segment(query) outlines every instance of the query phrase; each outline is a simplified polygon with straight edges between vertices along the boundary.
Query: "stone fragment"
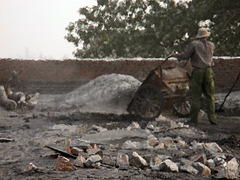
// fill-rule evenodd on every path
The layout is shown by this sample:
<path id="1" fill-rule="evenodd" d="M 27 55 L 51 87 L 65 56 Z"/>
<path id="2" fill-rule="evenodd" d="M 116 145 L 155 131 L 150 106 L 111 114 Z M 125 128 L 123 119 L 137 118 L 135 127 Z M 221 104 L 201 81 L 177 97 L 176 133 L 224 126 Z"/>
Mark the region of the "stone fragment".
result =
<path id="1" fill-rule="evenodd" d="M 82 156 L 78 156 L 76 160 L 74 161 L 74 165 L 78 167 L 82 167 L 83 168 L 86 161 L 86 159 Z"/>
<path id="2" fill-rule="evenodd" d="M 210 169 L 214 168 L 215 166 L 214 160 L 213 159 L 209 159 L 208 161 L 207 159 L 207 164 Z"/>
<path id="3" fill-rule="evenodd" d="M 201 174 L 203 176 L 210 176 L 211 174 L 211 170 L 205 165 L 199 162 L 195 163 L 193 163 L 193 167 L 198 170 L 199 174 Z"/>
<path id="4" fill-rule="evenodd" d="M 129 166 L 129 158 L 127 154 L 122 153 L 118 153 L 117 157 L 117 161 L 116 166 L 121 170 L 127 170 Z"/>
<path id="5" fill-rule="evenodd" d="M 33 163 L 29 163 L 29 164 L 24 170 L 24 172 L 27 172 L 33 170 L 37 168 Z"/>
<path id="6" fill-rule="evenodd" d="M 206 165 L 207 163 L 207 158 L 205 154 L 203 153 L 201 154 L 196 154 L 190 157 L 189 160 L 195 162 L 200 162 Z"/>
<path id="7" fill-rule="evenodd" d="M 90 148 L 91 148 L 90 141 L 89 141 L 82 139 L 74 139 L 76 140 L 72 140 L 70 146 L 70 148 L 75 147 L 82 149 L 85 151 Z"/>
<path id="8" fill-rule="evenodd" d="M 71 141 L 72 140 L 68 140 L 66 144 L 66 151 L 67 153 L 71 153 L 70 147 Z"/>
<path id="9" fill-rule="evenodd" d="M 159 138 L 159 142 L 161 143 L 161 142 L 165 144 L 163 145 L 167 148 L 172 147 L 174 144 L 173 139 L 170 137 L 167 137 L 163 138 Z"/>
<path id="10" fill-rule="evenodd" d="M 103 157 L 103 153 L 102 150 L 98 149 L 87 149 L 87 154 L 90 155 L 96 155 L 97 154 L 101 156 L 102 157 Z"/>
<path id="11" fill-rule="evenodd" d="M 160 164 L 159 169 L 160 171 L 175 172 L 179 172 L 179 168 L 178 168 L 177 164 L 168 159 L 164 161 Z"/>
<path id="12" fill-rule="evenodd" d="M 102 158 L 98 155 L 92 155 L 94 156 L 91 156 L 86 160 L 85 165 L 87 167 L 94 167 L 92 165 L 95 163 L 102 161 Z"/>
<path id="13" fill-rule="evenodd" d="M 148 123 L 147 127 L 145 127 L 149 130 L 153 131 L 155 127 L 154 126 L 153 124 Z"/>
<path id="14" fill-rule="evenodd" d="M 147 144 L 151 147 L 156 147 L 158 144 L 158 139 L 155 137 L 149 137 L 149 140 L 148 138 Z"/>
<path id="15" fill-rule="evenodd" d="M 219 146 L 217 143 L 213 142 L 211 143 L 204 143 L 204 145 L 203 145 L 205 150 L 209 152 L 211 154 L 220 153 L 218 152 L 223 152 L 223 151 Z"/>
<path id="16" fill-rule="evenodd" d="M 186 142 L 180 139 L 178 139 L 177 138 L 176 143 L 177 148 L 184 148 L 186 146 Z"/>
<path id="17" fill-rule="evenodd" d="M 204 143 L 201 143 L 194 141 L 192 142 L 191 143 L 192 147 L 190 147 L 191 149 L 195 150 L 199 151 L 197 150 L 202 150 L 204 145 Z"/>
<path id="18" fill-rule="evenodd" d="M 71 162 L 70 162 L 68 158 L 64 157 L 59 155 L 57 159 L 56 158 L 55 166 L 55 170 L 60 171 L 69 171 L 73 170 L 73 166 Z"/>
<path id="19" fill-rule="evenodd" d="M 159 167 L 162 162 L 162 159 L 160 157 L 156 156 L 155 157 L 151 159 L 150 164 L 150 166 L 152 170 L 158 170 L 161 168 Z"/>
<path id="20" fill-rule="evenodd" d="M 158 143 L 158 145 L 154 148 L 157 149 L 164 149 L 165 147 L 163 142 L 162 142 Z"/>
<path id="21" fill-rule="evenodd" d="M 239 165 L 236 159 L 237 158 L 232 158 L 227 164 L 227 165 L 220 170 L 217 175 L 217 178 L 220 179 L 238 179 L 239 171 Z"/>
<path id="22" fill-rule="evenodd" d="M 183 172 L 189 173 L 192 174 L 198 174 L 198 170 L 193 167 L 190 165 L 185 164 L 185 165 L 180 166 L 180 171 Z"/>
<path id="23" fill-rule="evenodd" d="M 143 168 L 147 166 L 148 165 L 145 159 L 138 154 L 137 152 L 133 152 L 129 159 L 130 165 L 131 165 L 138 168 Z"/>
<path id="24" fill-rule="evenodd" d="M 132 124 L 127 127 L 127 131 L 128 129 L 129 131 L 135 129 L 140 129 L 141 128 L 139 124 L 136 122 L 132 122 Z"/>
<path id="25" fill-rule="evenodd" d="M 117 163 L 117 159 L 116 161 L 117 157 L 107 156 L 103 156 L 102 159 L 102 164 L 108 165 L 109 166 L 113 166 L 114 167 Z"/>
<path id="26" fill-rule="evenodd" d="M 76 147 L 72 147 L 70 150 L 70 153 L 76 156 L 80 155 L 78 154 L 84 151 L 83 150 Z"/>

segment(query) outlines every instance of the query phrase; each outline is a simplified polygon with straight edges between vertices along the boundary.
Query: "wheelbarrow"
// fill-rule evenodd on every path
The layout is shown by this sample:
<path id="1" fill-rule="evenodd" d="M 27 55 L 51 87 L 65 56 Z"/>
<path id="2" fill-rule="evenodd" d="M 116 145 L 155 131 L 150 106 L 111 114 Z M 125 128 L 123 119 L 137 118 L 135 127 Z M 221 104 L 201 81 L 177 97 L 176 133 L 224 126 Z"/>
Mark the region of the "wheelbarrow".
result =
<path id="1" fill-rule="evenodd" d="M 185 116 L 189 114 L 190 110 L 190 106 L 187 100 L 189 91 L 189 87 L 190 77 L 186 70 L 181 67 L 173 67 L 163 68 L 163 64 L 172 56 L 169 56 L 158 66 L 151 71 L 135 93 L 135 94 L 131 101 L 128 105 L 127 110 L 130 114 L 136 115 L 143 119 L 149 120 L 157 118 L 161 114 L 163 110 L 169 111 L 170 110 L 174 110 L 179 114 Z"/>

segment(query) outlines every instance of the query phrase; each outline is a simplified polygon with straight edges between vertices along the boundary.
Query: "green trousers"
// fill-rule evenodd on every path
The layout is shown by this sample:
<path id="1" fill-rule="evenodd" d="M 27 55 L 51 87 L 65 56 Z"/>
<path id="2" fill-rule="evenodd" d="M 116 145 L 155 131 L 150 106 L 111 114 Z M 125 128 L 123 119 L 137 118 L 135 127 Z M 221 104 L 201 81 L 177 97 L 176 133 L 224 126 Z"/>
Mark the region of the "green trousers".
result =
<path id="1" fill-rule="evenodd" d="M 201 69 L 194 68 L 192 72 L 192 77 L 190 85 L 191 95 L 192 100 L 191 101 L 191 107 L 190 116 L 191 120 L 190 121 L 197 123 L 198 121 L 198 116 L 200 109 L 201 99 L 203 93 L 206 98 L 207 104 L 206 110 L 207 109 L 208 120 L 214 122 L 216 122 L 215 110 L 214 97 L 214 74 L 211 68 Z"/>

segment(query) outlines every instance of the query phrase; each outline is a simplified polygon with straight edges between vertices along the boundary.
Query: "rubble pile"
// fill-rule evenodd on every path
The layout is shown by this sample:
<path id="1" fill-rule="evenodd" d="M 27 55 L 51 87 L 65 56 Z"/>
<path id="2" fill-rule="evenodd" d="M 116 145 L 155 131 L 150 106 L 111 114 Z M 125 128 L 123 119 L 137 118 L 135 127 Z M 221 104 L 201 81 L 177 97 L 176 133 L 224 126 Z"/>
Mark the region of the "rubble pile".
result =
<path id="1" fill-rule="evenodd" d="M 104 75 L 100 76 L 86 84 L 65 95 L 57 100 L 57 108 L 61 110 L 71 110 L 78 109 L 82 112 L 90 112 L 109 113 L 122 114 L 126 113 L 126 108 L 128 104 L 131 100 L 136 90 L 141 84 L 138 80 L 133 77 L 128 75 L 114 74 Z"/>
<path id="2" fill-rule="evenodd" d="M 159 121 L 161 125 L 165 124 L 165 127 L 159 125 L 158 121 L 149 122 L 144 129 L 138 122 L 133 122 L 128 127 L 120 129 L 109 129 L 105 127 L 94 125 L 81 138 L 68 140 L 66 144 L 66 152 L 77 157 L 73 160 L 71 160 L 59 155 L 55 163 L 55 170 L 60 171 L 73 171 L 79 168 L 94 168 L 98 169 L 107 168 L 112 168 L 120 170 L 125 170 L 136 169 L 176 173 L 180 172 L 195 175 L 213 177 L 219 179 L 235 179 L 239 178 L 239 161 L 229 153 L 223 151 L 223 149 L 215 142 L 208 142 L 188 141 L 184 140 L 187 136 L 176 136 L 181 130 L 187 133 L 197 134 L 204 133 L 183 123 L 174 123 L 162 117 Z M 174 131 L 175 136 L 169 136 L 168 131 Z"/>

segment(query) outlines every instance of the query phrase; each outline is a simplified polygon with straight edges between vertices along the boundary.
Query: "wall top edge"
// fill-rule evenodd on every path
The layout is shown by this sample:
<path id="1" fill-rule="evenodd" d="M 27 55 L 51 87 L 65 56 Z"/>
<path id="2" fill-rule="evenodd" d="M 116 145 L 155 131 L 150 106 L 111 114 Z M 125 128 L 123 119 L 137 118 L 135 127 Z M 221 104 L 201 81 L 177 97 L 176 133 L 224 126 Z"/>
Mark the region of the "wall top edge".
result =
<path id="1" fill-rule="evenodd" d="M 40 60 L 34 59 L 18 59 L 4 58 L 0 58 L 0 62 L 2 60 L 17 61 L 15 60 L 24 61 L 127 61 L 146 61 L 144 60 L 151 61 L 156 61 L 160 60 L 161 61 L 165 60 L 165 58 L 142 58 L 139 57 L 135 58 L 93 58 L 75 59 L 43 59 L 45 60 L 38 59 Z M 240 56 L 213 56 L 213 59 L 222 59 L 226 60 L 233 59 L 240 59 Z M 178 60 L 175 58 L 169 58 L 169 60 Z"/>

